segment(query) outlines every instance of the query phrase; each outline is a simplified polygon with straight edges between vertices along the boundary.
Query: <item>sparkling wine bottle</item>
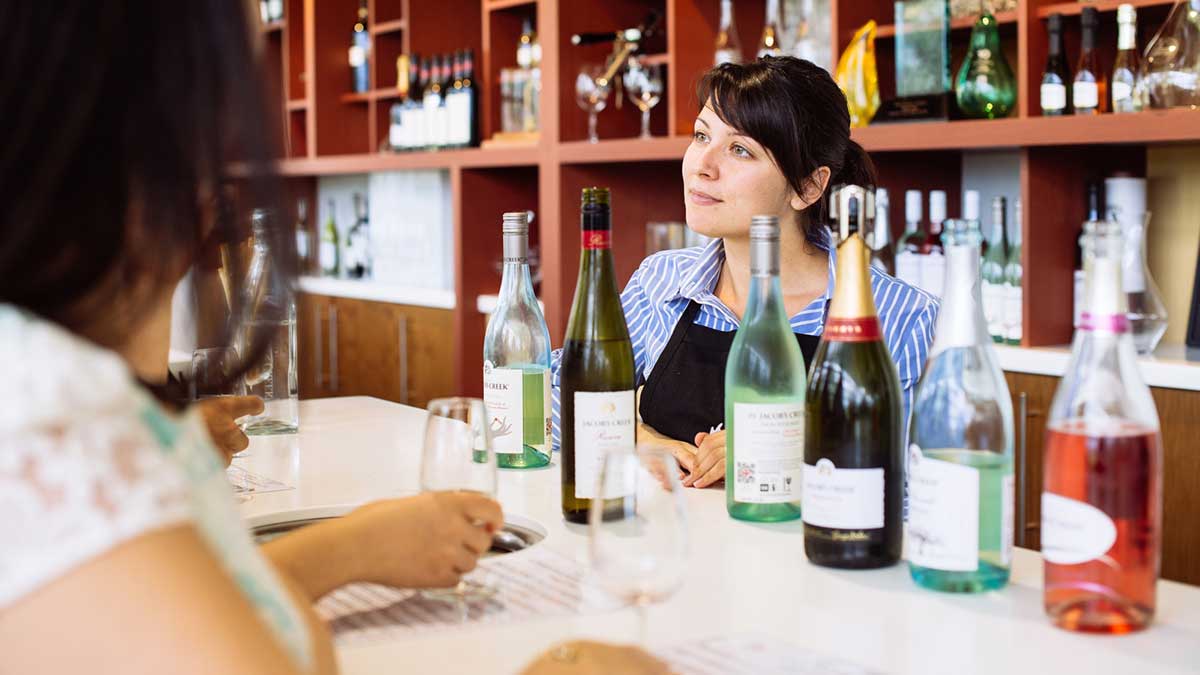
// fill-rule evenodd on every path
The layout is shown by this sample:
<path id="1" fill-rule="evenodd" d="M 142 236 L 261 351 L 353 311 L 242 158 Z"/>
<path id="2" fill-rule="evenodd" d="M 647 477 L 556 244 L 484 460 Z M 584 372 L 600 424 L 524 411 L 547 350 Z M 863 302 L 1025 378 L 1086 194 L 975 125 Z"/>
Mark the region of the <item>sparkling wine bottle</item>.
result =
<path id="1" fill-rule="evenodd" d="M 977 220 L 948 220 L 943 238 L 947 257 L 946 291 L 938 318 L 935 341 L 915 395 L 908 463 L 910 493 L 907 550 L 912 578 L 922 587 L 949 592 L 976 592 L 1002 587 L 1008 582 L 1013 538 L 1013 417 L 1009 390 L 995 355 L 981 307 L 980 270 L 980 233 Z"/>
<path id="2" fill-rule="evenodd" d="M 922 268 L 920 250 L 924 235 L 921 228 L 921 223 L 923 208 L 923 200 L 921 190 L 906 190 L 905 195 L 905 233 L 898 242 L 895 265 L 897 278 L 915 287 L 921 287 L 921 272 Z"/>
<path id="3" fill-rule="evenodd" d="M 888 213 L 890 202 L 887 190 L 883 188 L 878 188 L 875 193 L 875 211 L 874 224 L 868 244 L 871 250 L 871 264 L 887 274 L 895 275 L 896 262 L 895 258 L 896 253 L 891 240 L 891 234 L 890 221 Z"/>
<path id="4" fill-rule="evenodd" d="M 779 223 L 775 216 L 754 216 L 750 229 L 751 251 L 751 283 L 745 312 L 731 347 L 725 371 L 725 418 L 727 426 L 726 478 L 726 501 L 728 513 L 736 519 L 766 522 L 792 520 L 800 517 L 801 468 L 804 460 L 804 408 L 806 381 L 804 360 L 785 311 L 779 276 Z"/>
<path id="5" fill-rule="evenodd" d="M 1044 603 L 1047 614 L 1057 626 L 1072 630 L 1103 633 L 1125 633 L 1147 627 L 1155 611 L 1155 589 L 1160 563 L 1162 503 L 1162 453 L 1158 416 L 1151 393 L 1139 374 L 1122 288 L 1122 234 L 1119 224 L 1100 220 L 1085 238 L 1087 305 L 1074 339 L 1070 363 L 1051 405 L 1047 426 L 1043 477 L 1041 542 L 1045 565 Z"/>
<path id="6" fill-rule="evenodd" d="M 551 404 L 549 371 L 550 357 L 550 338 L 547 326 L 533 289 L 528 258 L 529 212 L 503 213 L 504 268 L 499 297 L 485 334 L 483 353 L 484 400 L 487 407 L 498 467 L 519 469 L 545 466 L 550 462 Z"/>
<path id="7" fill-rule="evenodd" d="M 1072 88 L 1072 98 L 1074 113 L 1078 115 L 1091 114 L 1099 114 L 1105 112 L 1107 103 L 1107 72 L 1101 68 L 1095 44 L 1095 39 L 1099 21 L 1097 10 L 1093 7 L 1083 7 L 1081 17 L 1082 32 L 1080 56 Z"/>
<path id="8" fill-rule="evenodd" d="M 782 49 L 780 42 L 779 17 L 779 0 L 766 0 L 766 11 L 764 23 L 755 58 L 761 58 L 767 56 L 782 56 Z"/>
<path id="9" fill-rule="evenodd" d="M 866 191 L 858 186 L 845 186 L 838 195 L 839 233 L 835 290 L 811 373 L 806 398 L 806 426 L 802 496 L 805 548 L 809 560 L 817 565 L 845 568 L 885 567 L 899 561 L 902 541 L 903 477 L 903 421 L 898 371 L 885 343 L 871 290 L 867 249 L 861 236 Z"/>
<path id="10" fill-rule="evenodd" d="M 982 261 L 982 302 L 989 333 L 995 343 L 1005 342 L 1004 307 L 1005 281 L 1004 270 L 1007 257 L 1007 242 L 1005 222 L 1006 206 L 1004 197 L 995 197 L 992 204 L 992 227 L 987 249 Z"/>
<path id="11" fill-rule="evenodd" d="M 740 64 L 743 60 L 740 42 L 734 22 L 732 0 L 721 0 L 720 9 L 720 23 L 715 46 L 714 65 L 718 66 L 724 63 Z"/>
<path id="12" fill-rule="evenodd" d="M 1140 111 L 1142 107 L 1142 88 L 1140 82 L 1140 60 L 1137 48 L 1136 9 L 1130 4 L 1123 4 L 1118 7 L 1117 15 L 1118 27 L 1118 50 L 1111 77 L 1111 108 L 1114 113 L 1127 113 Z"/>
<path id="13" fill-rule="evenodd" d="M 1059 116 L 1071 113 L 1071 102 L 1070 87 L 1072 80 L 1064 54 L 1062 34 L 1063 26 L 1063 18 L 1061 14 L 1056 13 L 1049 16 L 1046 23 L 1048 34 L 1048 51 L 1047 62 L 1043 73 L 1039 91 L 1041 111 L 1044 116 Z"/>
<path id="14" fill-rule="evenodd" d="M 1004 272 L 1004 311 L 1005 343 L 1012 345 L 1020 345 L 1023 338 L 1023 281 L 1021 200 L 1015 202 L 1015 217 L 1009 232 L 1009 240 L 1010 244 Z"/>
<path id="15" fill-rule="evenodd" d="M 356 21 L 352 29 L 351 42 L 348 52 L 348 60 L 351 73 L 351 91 L 362 94 L 370 89 L 369 75 L 369 60 L 371 45 L 368 23 L 368 13 L 367 0 L 360 0 Z"/>
<path id="16" fill-rule="evenodd" d="M 942 229 L 947 213 L 947 194 L 941 190 L 931 190 L 929 196 L 929 232 L 921 247 L 921 287 L 939 299 L 944 291 L 945 262 L 944 249 L 942 243 Z"/>
<path id="17" fill-rule="evenodd" d="M 582 248 L 578 280 L 565 338 L 560 371 L 562 510 L 569 522 L 586 523 L 591 498 L 609 499 L 606 508 L 621 509 L 621 494 L 599 494 L 597 482 L 604 454 L 612 450 L 633 450 L 636 431 L 635 394 L 636 376 L 631 342 L 616 283 L 611 245 L 610 191 L 606 188 L 584 188 L 582 196 Z"/>

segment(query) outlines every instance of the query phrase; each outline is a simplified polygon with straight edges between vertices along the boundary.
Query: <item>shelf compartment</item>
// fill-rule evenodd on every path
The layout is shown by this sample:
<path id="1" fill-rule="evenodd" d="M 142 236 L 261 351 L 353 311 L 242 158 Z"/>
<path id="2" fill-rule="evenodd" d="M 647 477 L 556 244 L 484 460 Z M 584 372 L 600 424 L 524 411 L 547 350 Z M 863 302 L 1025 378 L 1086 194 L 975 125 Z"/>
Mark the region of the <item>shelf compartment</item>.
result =
<path id="1" fill-rule="evenodd" d="M 1115 12 L 1120 4 L 1130 4 L 1137 8 L 1169 6 L 1175 4 L 1176 0 L 1093 0 L 1086 3 L 1077 1 L 1069 2 L 1061 2 L 1049 5 L 1045 5 L 1037 9 L 1037 17 L 1044 19 L 1056 13 L 1066 16 L 1076 16 L 1080 15 L 1084 7 L 1092 7 L 1101 12 Z"/>
<path id="2" fill-rule="evenodd" d="M 519 148 L 485 149 L 472 148 L 450 150 L 404 153 L 380 153 L 326 156 L 314 158 L 290 159 L 279 163 L 278 167 L 281 173 L 293 176 L 351 174 L 413 169 L 443 168 L 447 169 L 457 167 L 470 168 L 535 166 L 539 164 L 540 152 L 538 148 Z"/>
<path id="3" fill-rule="evenodd" d="M 398 20 L 378 22 L 371 25 L 369 31 L 373 36 L 397 33 L 407 30 L 407 20 L 403 19 Z"/>
<path id="4" fill-rule="evenodd" d="M 966 16 L 952 19 L 950 23 L 952 31 L 972 29 L 979 16 Z M 998 25 L 1015 24 L 1018 20 L 1018 14 L 1016 10 L 1001 12 L 994 15 Z M 876 35 L 877 39 L 894 37 L 896 33 L 896 26 L 893 24 L 881 24 L 877 26 Z"/>

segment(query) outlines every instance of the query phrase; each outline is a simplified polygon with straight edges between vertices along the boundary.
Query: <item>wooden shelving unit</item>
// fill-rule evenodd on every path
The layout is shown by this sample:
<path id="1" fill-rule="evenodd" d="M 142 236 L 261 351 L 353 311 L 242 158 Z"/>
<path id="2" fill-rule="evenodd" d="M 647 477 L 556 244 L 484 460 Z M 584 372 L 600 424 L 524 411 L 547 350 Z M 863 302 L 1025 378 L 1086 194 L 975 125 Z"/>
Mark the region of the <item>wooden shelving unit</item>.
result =
<path id="1" fill-rule="evenodd" d="M 499 288 L 497 227 L 502 211 L 530 207 L 538 213 L 532 235 L 540 251 L 543 276 L 541 291 L 552 336 L 561 336 L 574 290 L 578 256 L 576 234 L 578 188 L 605 183 L 614 187 L 615 250 L 619 275 L 627 276 L 642 258 L 643 225 L 647 220 L 683 219 L 681 160 L 688 145 L 695 112 L 694 81 L 710 65 L 718 18 L 719 0 L 368 0 L 374 48 L 371 57 L 372 91 L 350 94 L 345 51 L 358 0 L 287 0 L 285 20 L 264 28 L 267 61 L 279 76 L 289 154 L 278 166 L 299 193 L 315 190 L 315 176 L 440 168 L 450 173 L 456 245 L 455 378 L 460 393 L 479 393 L 479 353 L 484 318 L 475 310 L 475 298 Z M 1044 18 L 1055 11 L 1067 15 L 1066 53 L 1077 54 L 1079 2 L 1022 0 L 1016 10 L 997 15 L 1005 53 L 1019 80 L 1018 109 L 1007 119 L 874 125 L 853 131 L 853 137 L 875 156 L 883 185 L 897 195 L 907 188 L 947 190 L 954 213 L 962 187 L 961 151 L 1011 147 L 1019 150 L 1026 284 L 1039 292 L 1025 294 L 1026 346 L 1060 344 L 1069 340 L 1072 254 L 1083 209 L 1081 194 L 1084 181 L 1114 169 L 1143 175 L 1147 144 L 1200 141 L 1200 113 L 1176 111 L 1060 118 L 1042 118 L 1037 97 L 1046 41 Z M 438 54 L 466 47 L 476 51 L 476 80 L 481 83 L 480 136 L 488 139 L 499 127 L 498 71 L 515 65 L 516 42 L 525 19 L 534 24 L 543 48 L 540 140 L 536 145 L 391 154 L 376 151 L 387 132 L 389 103 L 396 98 L 394 58 L 402 53 Z M 667 93 L 652 114 L 653 140 L 638 140 L 639 115 L 627 100 L 619 110 L 613 100 L 600 116 L 601 143 L 586 143 L 586 117 L 574 101 L 573 82 L 582 65 L 602 61 L 609 46 L 571 47 L 569 37 L 574 32 L 614 30 L 638 24 L 652 8 L 664 14 L 664 31 L 642 46 L 650 61 L 664 66 Z M 893 0 L 834 0 L 831 56 L 836 57 L 858 27 L 872 18 L 879 23 L 877 58 L 882 96 L 893 94 Z M 756 42 L 765 2 L 736 2 L 735 18 L 744 47 Z M 1142 44 L 1165 17 L 1172 0 L 1131 0 L 1138 9 Z M 958 70 L 974 18 L 956 19 L 952 33 L 952 73 Z M 1106 13 L 1099 39 L 1105 68 L 1112 63 L 1116 20 Z M 1096 0 L 1090 4 L 1103 12 L 1114 12 L 1119 0 Z M 892 223 L 902 225 L 902 200 L 894 199 Z"/>
<path id="2" fill-rule="evenodd" d="M 951 20 L 951 30 L 957 31 L 968 30 L 973 27 L 977 17 L 959 17 Z M 999 12 L 994 15 L 998 25 L 1004 25 L 1016 23 L 1019 15 L 1015 9 L 1011 11 Z M 876 38 L 891 38 L 895 36 L 896 32 L 895 24 L 878 24 L 876 32 Z"/>

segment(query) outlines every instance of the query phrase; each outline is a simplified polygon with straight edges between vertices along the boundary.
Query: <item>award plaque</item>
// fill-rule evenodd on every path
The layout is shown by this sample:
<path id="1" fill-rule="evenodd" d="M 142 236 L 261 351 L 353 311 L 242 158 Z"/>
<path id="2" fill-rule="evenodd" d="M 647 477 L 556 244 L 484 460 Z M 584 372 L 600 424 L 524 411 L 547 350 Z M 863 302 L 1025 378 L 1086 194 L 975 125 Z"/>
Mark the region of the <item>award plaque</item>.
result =
<path id="1" fill-rule="evenodd" d="M 876 121 L 892 121 L 949 119 L 957 113 L 951 88 L 949 39 L 950 19 L 948 0 L 905 0 L 895 2 L 895 68 L 896 98 L 884 102 L 876 117 Z"/>

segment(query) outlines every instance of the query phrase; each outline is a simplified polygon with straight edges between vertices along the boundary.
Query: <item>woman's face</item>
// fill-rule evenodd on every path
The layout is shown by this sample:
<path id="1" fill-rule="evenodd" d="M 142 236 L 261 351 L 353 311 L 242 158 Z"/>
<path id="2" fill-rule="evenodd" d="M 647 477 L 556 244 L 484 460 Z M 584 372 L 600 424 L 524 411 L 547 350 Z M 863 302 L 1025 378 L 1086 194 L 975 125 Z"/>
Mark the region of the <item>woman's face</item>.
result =
<path id="1" fill-rule="evenodd" d="M 709 237 L 736 238 L 748 236 L 751 217 L 757 215 L 777 215 L 782 222 L 788 222 L 795 215 L 791 202 L 796 196 L 781 171 L 765 148 L 748 136 L 742 134 L 722 121 L 710 106 L 706 105 L 695 120 L 693 139 L 685 154 L 682 166 L 687 225 L 692 229 Z"/>

